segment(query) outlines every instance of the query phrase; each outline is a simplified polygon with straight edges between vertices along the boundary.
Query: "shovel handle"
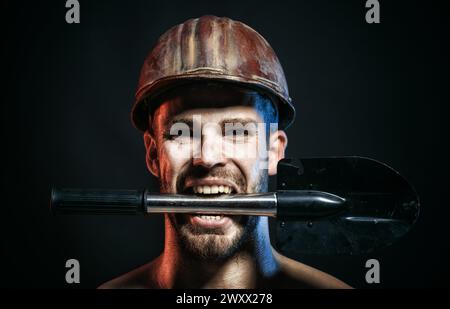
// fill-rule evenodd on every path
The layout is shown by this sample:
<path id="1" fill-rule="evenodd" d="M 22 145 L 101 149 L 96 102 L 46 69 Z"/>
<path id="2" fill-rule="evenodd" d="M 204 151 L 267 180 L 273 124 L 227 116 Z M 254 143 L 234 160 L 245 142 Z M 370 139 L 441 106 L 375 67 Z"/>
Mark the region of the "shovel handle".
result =
<path id="1" fill-rule="evenodd" d="M 223 195 L 214 198 L 177 194 L 155 194 L 142 190 L 107 190 L 53 189 L 51 196 L 51 210 L 57 214 L 141 214 L 164 213 L 211 214 L 266 216 L 281 218 L 313 218 L 329 216 L 336 213 L 345 207 L 345 200 L 338 196 L 326 192 L 306 190 L 283 191 L 264 193 Z"/>
<path id="2" fill-rule="evenodd" d="M 78 189 L 52 189 L 50 206 L 51 210 L 54 214 L 137 214 L 144 213 L 143 201 L 144 195 L 144 190 L 112 190 Z"/>

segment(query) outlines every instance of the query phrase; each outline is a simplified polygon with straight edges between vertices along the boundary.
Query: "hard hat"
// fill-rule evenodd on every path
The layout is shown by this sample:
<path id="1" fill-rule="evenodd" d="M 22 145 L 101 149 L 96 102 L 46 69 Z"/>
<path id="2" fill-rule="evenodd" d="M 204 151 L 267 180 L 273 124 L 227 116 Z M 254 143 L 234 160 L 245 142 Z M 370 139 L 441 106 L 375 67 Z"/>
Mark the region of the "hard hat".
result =
<path id="1" fill-rule="evenodd" d="M 132 121 L 135 127 L 143 131 L 148 128 L 148 116 L 149 108 L 153 108 L 152 99 L 163 92 L 181 83 L 200 80 L 230 82 L 256 89 L 270 96 L 278 108 L 279 114 L 279 129 L 285 129 L 292 123 L 295 117 L 295 110 L 288 92 L 287 82 L 281 65 L 275 53 L 267 41 L 256 31 L 243 23 L 224 17 L 219 17 L 207 15 L 194 19 L 190 19 L 181 24 L 174 26 L 160 37 L 146 58 L 141 70 L 138 87 L 135 96 L 136 100 L 132 110 Z"/>

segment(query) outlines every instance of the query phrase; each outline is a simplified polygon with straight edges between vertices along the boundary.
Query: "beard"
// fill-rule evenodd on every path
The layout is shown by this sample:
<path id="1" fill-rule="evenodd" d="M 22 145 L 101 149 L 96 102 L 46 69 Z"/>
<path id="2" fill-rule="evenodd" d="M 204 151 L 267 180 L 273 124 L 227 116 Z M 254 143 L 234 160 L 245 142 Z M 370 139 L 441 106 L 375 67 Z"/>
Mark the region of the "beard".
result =
<path id="1" fill-rule="evenodd" d="M 207 260 L 225 260 L 233 256 L 251 242 L 253 236 L 253 232 L 258 224 L 260 218 L 256 216 L 241 216 L 237 221 L 235 217 L 229 216 L 233 221 L 233 228 L 227 233 L 219 229 L 206 229 L 198 227 L 188 223 L 176 226 L 180 246 L 186 255 L 192 258 Z"/>
<path id="2" fill-rule="evenodd" d="M 247 247 L 252 243 L 258 224 L 261 218 L 258 216 L 227 216 L 232 222 L 231 227 L 227 229 L 217 228 L 206 228 L 192 224 L 189 219 L 190 215 L 180 214 L 165 214 L 169 218 L 168 222 L 176 233 L 176 238 L 184 256 L 196 259 L 207 260 L 226 260 Z M 177 180 L 177 193 L 182 193 L 182 186 L 186 177 L 201 178 L 212 177 L 229 180 L 237 185 L 240 193 L 251 193 L 266 192 L 268 185 L 268 177 L 267 170 L 261 170 L 256 179 L 256 183 L 247 190 L 247 181 L 240 171 L 236 169 L 221 167 L 206 170 L 202 167 L 193 167 L 186 170 L 180 174 Z M 161 184 L 161 192 L 167 192 L 165 187 Z"/>

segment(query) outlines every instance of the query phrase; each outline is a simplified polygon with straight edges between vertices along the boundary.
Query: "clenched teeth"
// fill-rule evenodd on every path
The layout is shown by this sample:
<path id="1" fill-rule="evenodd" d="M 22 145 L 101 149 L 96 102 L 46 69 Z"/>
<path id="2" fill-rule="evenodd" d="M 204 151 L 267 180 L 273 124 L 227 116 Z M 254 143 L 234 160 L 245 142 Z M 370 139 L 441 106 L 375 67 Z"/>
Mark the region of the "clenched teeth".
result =
<path id="1" fill-rule="evenodd" d="M 221 216 L 215 216 L 199 215 L 201 216 L 197 216 L 204 220 L 219 220 L 223 217 Z"/>
<path id="2" fill-rule="evenodd" d="M 224 185 L 213 185 L 211 186 L 205 185 L 201 186 L 195 186 L 193 187 L 194 193 L 203 194 L 214 194 L 223 193 L 228 194 L 232 192 L 232 188 L 228 186 Z"/>

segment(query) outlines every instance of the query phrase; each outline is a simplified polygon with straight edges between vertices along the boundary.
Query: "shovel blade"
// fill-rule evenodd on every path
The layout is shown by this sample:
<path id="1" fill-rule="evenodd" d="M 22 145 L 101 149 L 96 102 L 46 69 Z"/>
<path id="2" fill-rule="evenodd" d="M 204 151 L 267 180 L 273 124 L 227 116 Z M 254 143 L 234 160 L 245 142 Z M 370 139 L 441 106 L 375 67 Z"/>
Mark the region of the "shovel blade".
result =
<path id="1" fill-rule="evenodd" d="M 407 233 L 417 220 L 419 213 L 419 198 L 413 187 L 398 173 L 388 166 L 375 160 L 361 157 L 331 157 L 327 158 L 307 158 L 299 160 L 286 159 L 279 162 L 277 177 L 277 190 L 317 190 L 332 193 L 346 199 L 348 207 L 340 213 L 329 217 L 312 220 L 278 221 L 276 225 L 276 246 L 279 251 L 293 258 L 298 258 L 302 255 L 308 254 L 327 255 L 359 255 L 366 254 L 390 245 Z"/>

